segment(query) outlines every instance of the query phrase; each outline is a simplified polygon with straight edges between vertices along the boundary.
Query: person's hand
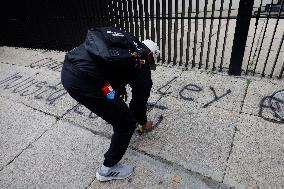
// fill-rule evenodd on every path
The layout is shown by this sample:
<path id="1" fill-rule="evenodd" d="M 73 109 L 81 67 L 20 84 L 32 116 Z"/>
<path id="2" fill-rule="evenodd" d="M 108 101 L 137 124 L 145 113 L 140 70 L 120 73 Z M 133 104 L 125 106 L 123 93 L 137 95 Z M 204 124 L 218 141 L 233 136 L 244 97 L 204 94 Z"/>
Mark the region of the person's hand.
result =
<path id="1" fill-rule="evenodd" d="M 126 93 L 123 93 L 119 95 L 120 98 L 124 100 L 126 95 L 124 94 Z"/>
<path id="2" fill-rule="evenodd" d="M 122 91 L 121 91 L 119 95 L 119 97 L 125 101 L 126 103 L 127 99 L 127 94 L 126 90 Z"/>
<path id="3" fill-rule="evenodd" d="M 151 121 L 147 121 L 145 125 L 142 126 L 142 128 L 148 132 L 152 131 L 154 128 L 153 122 Z"/>

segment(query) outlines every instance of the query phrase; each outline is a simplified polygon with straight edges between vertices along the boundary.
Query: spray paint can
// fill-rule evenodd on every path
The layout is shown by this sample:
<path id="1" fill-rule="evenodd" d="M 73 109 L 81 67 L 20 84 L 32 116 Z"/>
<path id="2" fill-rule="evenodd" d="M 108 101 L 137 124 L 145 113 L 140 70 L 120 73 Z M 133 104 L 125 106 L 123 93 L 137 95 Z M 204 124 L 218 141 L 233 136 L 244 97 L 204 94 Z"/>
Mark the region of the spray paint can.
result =
<path id="1" fill-rule="evenodd" d="M 108 85 L 105 85 L 102 89 L 103 92 L 106 97 L 106 98 L 111 100 L 114 99 L 115 95 L 115 91 L 113 89 L 110 84 L 106 84 Z"/>

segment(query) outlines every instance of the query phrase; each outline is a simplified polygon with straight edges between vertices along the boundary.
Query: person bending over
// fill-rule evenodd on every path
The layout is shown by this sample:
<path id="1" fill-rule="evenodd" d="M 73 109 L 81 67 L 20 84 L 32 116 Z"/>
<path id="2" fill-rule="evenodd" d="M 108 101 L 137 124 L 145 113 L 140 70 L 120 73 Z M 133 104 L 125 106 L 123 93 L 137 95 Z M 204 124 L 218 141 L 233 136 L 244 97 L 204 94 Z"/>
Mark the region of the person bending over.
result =
<path id="1" fill-rule="evenodd" d="M 88 30 L 85 41 L 80 45 L 66 54 L 61 74 L 62 83 L 64 87 L 70 95 L 74 99 L 113 126 L 113 133 L 109 148 L 104 155 L 104 162 L 98 168 L 96 172 L 96 178 L 100 181 L 106 181 L 116 179 L 125 179 L 133 173 L 133 166 L 129 165 L 119 164 L 127 149 L 132 136 L 138 124 L 142 125 L 142 128 L 152 130 L 153 126 L 152 122 L 147 120 L 146 113 L 147 109 L 146 105 L 149 97 L 152 85 L 151 74 L 151 69 L 155 64 L 160 52 L 156 43 L 150 40 L 140 42 L 136 37 L 129 33 L 110 27 L 99 27 Z M 122 98 L 127 96 L 125 87 L 128 83 L 132 90 L 132 97 L 129 108 Z"/>

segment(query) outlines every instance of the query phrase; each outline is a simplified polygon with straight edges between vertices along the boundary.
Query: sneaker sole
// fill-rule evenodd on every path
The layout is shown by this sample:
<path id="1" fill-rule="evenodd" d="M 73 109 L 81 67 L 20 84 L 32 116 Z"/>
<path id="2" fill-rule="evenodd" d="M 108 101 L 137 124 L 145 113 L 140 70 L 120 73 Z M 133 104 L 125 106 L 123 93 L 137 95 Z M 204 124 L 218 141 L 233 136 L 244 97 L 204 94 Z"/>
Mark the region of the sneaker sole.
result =
<path id="1" fill-rule="evenodd" d="M 100 182 L 115 180 L 122 180 L 127 178 L 132 175 L 133 172 L 128 175 L 124 177 L 108 177 L 102 176 L 97 172 L 96 171 L 96 176 L 97 180 L 102 181 Z"/>

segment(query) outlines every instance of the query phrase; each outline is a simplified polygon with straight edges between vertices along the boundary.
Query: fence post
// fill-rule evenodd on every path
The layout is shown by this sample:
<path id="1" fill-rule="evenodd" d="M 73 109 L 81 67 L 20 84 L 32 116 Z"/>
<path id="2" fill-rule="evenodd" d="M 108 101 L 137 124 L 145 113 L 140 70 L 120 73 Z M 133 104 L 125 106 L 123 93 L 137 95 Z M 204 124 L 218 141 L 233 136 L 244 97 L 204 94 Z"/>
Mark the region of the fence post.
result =
<path id="1" fill-rule="evenodd" d="M 241 71 L 243 59 L 249 28 L 251 17 L 251 16 L 253 9 L 254 0 L 240 0 L 239 5 L 238 13 L 235 31 L 233 44 L 230 63 L 229 70 L 229 75 L 241 75 Z"/>

